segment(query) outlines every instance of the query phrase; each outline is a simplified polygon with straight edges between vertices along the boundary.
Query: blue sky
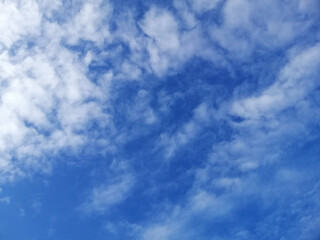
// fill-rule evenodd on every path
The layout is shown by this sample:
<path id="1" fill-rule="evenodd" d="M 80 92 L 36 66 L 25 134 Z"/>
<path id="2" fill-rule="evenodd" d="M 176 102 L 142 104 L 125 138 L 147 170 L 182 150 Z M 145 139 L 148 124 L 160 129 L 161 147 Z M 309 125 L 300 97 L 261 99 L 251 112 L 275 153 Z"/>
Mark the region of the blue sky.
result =
<path id="1" fill-rule="evenodd" d="M 319 161 L 320 149 L 320 3 L 316 0 L 176 0 L 172 1 L 78 0 L 1 0 L 0 6 L 0 240 L 88 240 L 257 240 L 317 240 L 320 236 L 320 165 Z"/>

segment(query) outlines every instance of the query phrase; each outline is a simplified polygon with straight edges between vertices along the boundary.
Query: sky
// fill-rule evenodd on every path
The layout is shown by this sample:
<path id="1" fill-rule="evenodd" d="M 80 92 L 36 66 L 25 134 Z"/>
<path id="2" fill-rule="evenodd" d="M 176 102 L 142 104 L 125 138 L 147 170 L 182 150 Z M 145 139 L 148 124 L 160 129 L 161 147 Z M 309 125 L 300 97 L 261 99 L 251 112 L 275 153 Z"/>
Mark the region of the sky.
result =
<path id="1" fill-rule="evenodd" d="M 263 240 L 320 240 L 320 2 L 316 0 L 60 0 L 0 0 L 0 240 Z"/>

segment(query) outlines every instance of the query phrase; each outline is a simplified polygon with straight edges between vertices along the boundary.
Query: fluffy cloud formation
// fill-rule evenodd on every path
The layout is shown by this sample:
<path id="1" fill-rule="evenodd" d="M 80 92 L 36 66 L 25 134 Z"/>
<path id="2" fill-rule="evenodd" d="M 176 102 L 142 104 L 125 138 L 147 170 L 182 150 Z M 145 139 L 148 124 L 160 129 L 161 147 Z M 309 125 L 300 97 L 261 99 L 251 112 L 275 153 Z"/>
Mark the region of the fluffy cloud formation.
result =
<path id="1" fill-rule="evenodd" d="M 1 104 L 0 108 L 1 114 L 0 146 L 1 162 L 1 181 L 12 180 L 18 176 L 28 175 L 29 170 L 49 171 L 51 163 L 46 155 L 54 154 L 67 147 L 76 148 L 86 142 L 88 124 L 93 120 L 99 122 L 103 125 L 108 124 L 108 116 L 104 113 L 101 104 L 106 98 L 99 87 L 88 79 L 86 75 L 88 66 L 85 62 L 62 45 L 63 38 L 73 35 L 73 42 L 90 35 L 93 38 L 92 32 L 88 31 L 79 36 L 75 36 L 71 31 L 70 23 L 60 26 L 55 23 L 46 22 L 37 2 L 33 1 L 22 2 L 6 1 L 1 6 L 2 15 L 1 27 L 4 33 L 1 41 L 4 46 L 1 53 Z M 83 14 L 90 17 L 90 10 L 95 6 L 88 3 L 84 8 L 89 10 Z M 96 22 L 92 22 L 91 26 L 96 26 Z M 90 23 L 86 26 L 90 27 Z"/>

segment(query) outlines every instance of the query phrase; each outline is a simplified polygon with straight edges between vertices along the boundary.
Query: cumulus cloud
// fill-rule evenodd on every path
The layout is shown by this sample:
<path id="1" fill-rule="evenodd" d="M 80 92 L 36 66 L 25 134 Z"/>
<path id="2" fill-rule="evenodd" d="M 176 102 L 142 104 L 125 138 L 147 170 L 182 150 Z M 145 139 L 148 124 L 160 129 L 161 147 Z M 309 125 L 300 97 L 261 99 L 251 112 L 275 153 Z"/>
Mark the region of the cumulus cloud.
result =
<path id="1" fill-rule="evenodd" d="M 4 34 L 1 35 L 0 41 L 6 48 L 10 48 L 14 42 L 18 41 L 23 37 L 32 36 L 40 34 L 41 16 L 37 2 L 33 0 L 28 0 L 26 1 L 4 1 L 1 3 L 1 8 L 0 13 L 1 17 L 0 22 L 0 29 Z"/>
<path id="2" fill-rule="evenodd" d="M 111 16 L 112 10 L 111 4 L 103 5 L 101 1 L 90 1 L 85 3 L 84 3 L 82 7 L 79 12 L 75 15 L 71 21 L 68 21 L 65 27 L 65 40 L 70 44 L 76 44 L 80 39 L 82 40 L 91 41 L 98 45 L 102 44 L 110 38 L 109 25 L 105 24 Z"/>
<path id="3" fill-rule="evenodd" d="M 0 70 L 1 80 L 1 98 L 0 111 L 2 116 L 0 134 L 1 176 L 1 181 L 12 180 L 16 177 L 28 175 L 27 169 L 35 169 L 46 172 L 50 170 L 50 162 L 46 160 L 45 153 L 54 154 L 67 147 L 76 148 L 85 142 L 86 135 L 80 133 L 86 131 L 89 121 L 94 120 L 106 124 L 109 120 L 100 105 L 106 98 L 99 88 L 87 78 L 87 64 L 80 59 L 61 44 L 62 39 L 69 36 L 71 28 L 48 22 L 42 16 L 39 5 L 36 1 L 21 2 L 17 1 L 5 1 L 1 7 L 2 28 L 3 32 L 1 42 L 5 47 L 0 56 L 1 66 Z M 91 6 L 87 5 L 80 14 L 90 17 Z M 76 38 L 86 39 L 86 35 L 94 36 L 89 30 Z M 53 36 L 51 30 L 56 30 Z M 45 25 L 49 29 L 44 29 Z M 91 31 L 99 32 L 95 29 Z"/>

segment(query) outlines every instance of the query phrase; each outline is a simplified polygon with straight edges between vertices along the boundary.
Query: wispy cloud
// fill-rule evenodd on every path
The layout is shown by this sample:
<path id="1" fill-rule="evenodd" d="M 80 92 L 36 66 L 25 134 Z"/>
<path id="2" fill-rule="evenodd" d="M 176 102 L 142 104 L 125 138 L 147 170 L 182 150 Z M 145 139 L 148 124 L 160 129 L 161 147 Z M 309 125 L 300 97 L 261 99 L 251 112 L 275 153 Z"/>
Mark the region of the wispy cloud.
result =
<path id="1" fill-rule="evenodd" d="M 88 192 L 86 198 L 83 202 L 79 208 L 80 211 L 85 213 L 89 215 L 103 214 L 107 214 L 111 208 L 125 201 L 129 197 L 132 190 L 135 184 L 136 180 L 134 175 L 127 162 L 114 159 L 112 162 L 105 180 L 99 183 L 95 181 L 93 186 Z"/>
<path id="2" fill-rule="evenodd" d="M 81 210 L 89 214 L 95 213 L 100 214 L 104 213 L 109 210 L 112 206 L 120 203 L 126 199 L 134 183 L 134 178 L 130 175 L 125 175 L 111 182 L 99 185 L 94 187 L 90 193 L 88 198 L 86 202 L 81 206 Z"/>

